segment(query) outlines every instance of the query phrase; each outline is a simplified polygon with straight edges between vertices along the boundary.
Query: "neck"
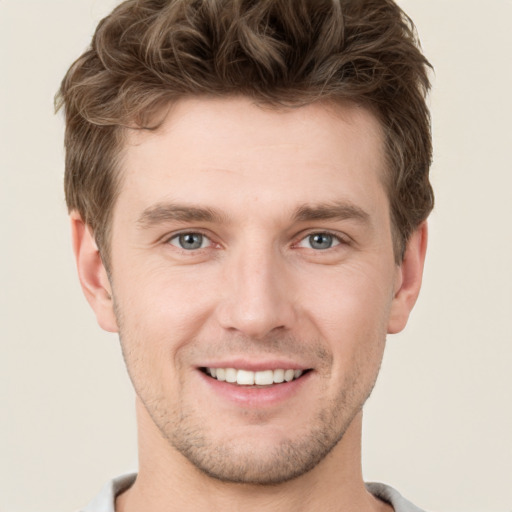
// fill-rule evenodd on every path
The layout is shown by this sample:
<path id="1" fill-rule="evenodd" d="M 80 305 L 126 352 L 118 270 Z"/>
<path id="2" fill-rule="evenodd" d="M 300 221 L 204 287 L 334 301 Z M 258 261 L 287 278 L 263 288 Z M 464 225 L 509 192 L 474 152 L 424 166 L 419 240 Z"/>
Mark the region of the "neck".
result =
<path id="1" fill-rule="evenodd" d="M 287 510 L 303 512 L 318 510 L 332 511 L 336 510 L 373 512 L 393 510 L 367 492 L 362 479 L 361 464 L 361 439 L 362 413 L 357 414 L 342 439 L 325 459 L 309 472 L 288 482 L 272 486 L 228 483 L 211 478 L 200 471 L 170 445 L 161 435 L 142 405 L 138 402 L 137 409 L 139 432 L 139 474 L 133 486 L 116 499 L 116 512 L 133 512 L 143 510 L 147 512 L 168 512 L 172 511 L 191 512 L 214 510 L 243 510 L 247 512 L 269 512 Z"/>

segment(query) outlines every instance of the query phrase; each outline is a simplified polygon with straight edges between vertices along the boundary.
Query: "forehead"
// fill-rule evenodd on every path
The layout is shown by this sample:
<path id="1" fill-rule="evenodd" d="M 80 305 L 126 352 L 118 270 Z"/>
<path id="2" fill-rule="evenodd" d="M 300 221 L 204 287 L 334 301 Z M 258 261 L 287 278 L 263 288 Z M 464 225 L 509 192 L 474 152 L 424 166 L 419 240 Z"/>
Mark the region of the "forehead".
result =
<path id="1" fill-rule="evenodd" d="M 149 148 L 159 144 L 163 137 L 174 138 L 181 143 L 186 142 L 195 144 L 201 136 L 201 146 L 196 146 L 194 154 L 189 156 L 201 157 L 201 147 L 212 140 L 216 146 L 225 141 L 229 146 L 230 152 L 224 152 L 225 157 L 236 156 L 237 147 L 241 150 L 249 143 L 256 149 L 258 144 L 265 145 L 293 144 L 300 145 L 304 148 L 315 146 L 321 151 L 322 146 L 334 142 L 338 144 L 340 138 L 357 140 L 359 145 L 381 149 L 383 137 L 380 123 L 368 108 L 351 103 L 319 102 L 297 107 L 284 107 L 257 103 L 246 97 L 242 96 L 216 98 L 206 97 L 186 97 L 169 105 L 164 111 L 163 122 L 155 131 L 134 129 L 127 132 L 125 149 L 131 154 L 137 154 L 137 148 L 143 146 Z"/>
<path id="2" fill-rule="evenodd" d="M 149 203 L 187 199 L 200 205 L 223 202 L 227 209 L 230 205 L 243 208 L 253 201 L 294 208 L 297 202 L 338 201 L 347 195 L 349 200 L 365 196 L 370 208 L 378 193 L 382 195 L 385 178 L 385 165 L 383 136 L 377 119 L 365 108 L 349 104 L 337 105 L 320 103 L 294 108 L 280 109 L 257 105 L 246 97 L 230 98 L 193 98 L 181 100 L 171 106 L 161 127 L 153 132 L 134 130 L 128 132 L 122 165 L 121 196 L 135 207 L 143 208 Z"/>

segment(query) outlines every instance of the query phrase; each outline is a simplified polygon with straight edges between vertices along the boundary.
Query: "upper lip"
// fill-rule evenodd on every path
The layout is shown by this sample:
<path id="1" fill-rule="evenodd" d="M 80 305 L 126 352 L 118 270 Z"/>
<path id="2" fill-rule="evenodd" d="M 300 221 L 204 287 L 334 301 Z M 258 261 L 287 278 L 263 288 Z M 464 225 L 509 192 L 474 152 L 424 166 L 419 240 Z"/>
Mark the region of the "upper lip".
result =
<path id="1" fill-rule="evenodd" d="M 228 360 L 212 360 L 198 366 L 200 368 L 234 368 L 238 370 L 258 371 L 284 369 L 305 370 L 310 369 L 312 367 L 295 361 L 282 359 L 268 359 L 268 360 L 252 358 L 249 360 L 245 358 L 232 358 Z"/>

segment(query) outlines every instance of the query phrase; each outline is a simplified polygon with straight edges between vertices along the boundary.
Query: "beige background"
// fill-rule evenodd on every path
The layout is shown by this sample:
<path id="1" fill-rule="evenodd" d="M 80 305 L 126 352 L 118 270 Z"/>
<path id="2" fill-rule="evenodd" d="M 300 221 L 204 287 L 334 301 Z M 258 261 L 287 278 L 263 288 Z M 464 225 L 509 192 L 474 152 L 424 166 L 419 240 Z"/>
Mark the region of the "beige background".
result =
<path id="1" fill-rule="evenodd" d="M 433 180 L 437 193 L 437 207 L 431 219 L 431 241 L 423 292 L 406 332 L 390 339 L 379 383 L 367 407 L 363 454 L 366 479 L 388 482 L 427 510 L 450 511 L 512 511 L 512 229 L 512 0 L 403 0 L 401 4 L 417 23 L 425 51 L 436 67 L 432 105 L 436 149 Z M 109 0 L 0 0 L 0 337 L 0 512 L 34 511 L 45 512 L 71 511 L 88 501 L 108 478 L 136 467 L 133 396 L 120 357 L 116 337 L 100 331 L 79 290 L 72 260 L 62 189 L 62 119 L 52 115 L 52 97 L 68 65 L 86 46 L 97 22 L 117 2 Z"/>

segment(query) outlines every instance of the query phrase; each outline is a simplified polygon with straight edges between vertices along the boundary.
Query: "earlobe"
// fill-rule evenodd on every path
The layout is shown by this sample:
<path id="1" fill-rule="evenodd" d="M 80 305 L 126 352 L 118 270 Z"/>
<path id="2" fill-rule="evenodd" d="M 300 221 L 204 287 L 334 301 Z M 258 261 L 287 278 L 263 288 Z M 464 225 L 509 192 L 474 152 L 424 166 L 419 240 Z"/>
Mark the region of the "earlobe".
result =
<path id="1" fill-rule="evenodd" d="M 72 212 L 70 216 L 73 248 L 80 282 L 85 296 L 96 315 L 97 320 L 100 326 L 105 330 L 111 332 L 117 332 L 118 328 L 114 312 L 114 307 L 111 287 L 107 273 L 103 263 L 91 229 L 83 221 L 80 215 L 76 212 Z"/>
<path id="2" fill-rule="evenodd" d="M 388 325 L 388 333 L 391 334 L 397 333 L 404 329 L 407 323 L 409 315 L 413 308 L 420 291 L 426 251 L 428 234 L 427 224 L 425 220 L 416 230 L 411 236 L 408 241 L 403 261 L 398 269 L 397 284 L 392 304 Z"/>

